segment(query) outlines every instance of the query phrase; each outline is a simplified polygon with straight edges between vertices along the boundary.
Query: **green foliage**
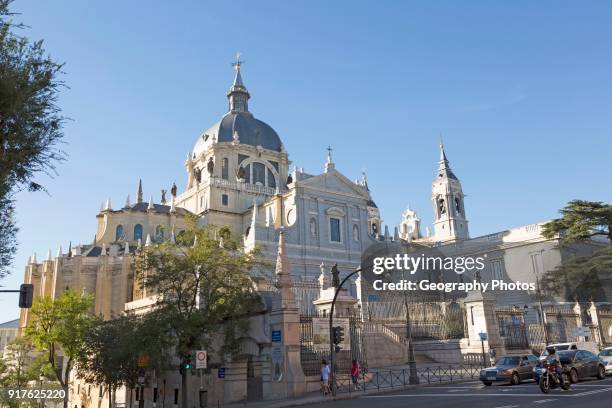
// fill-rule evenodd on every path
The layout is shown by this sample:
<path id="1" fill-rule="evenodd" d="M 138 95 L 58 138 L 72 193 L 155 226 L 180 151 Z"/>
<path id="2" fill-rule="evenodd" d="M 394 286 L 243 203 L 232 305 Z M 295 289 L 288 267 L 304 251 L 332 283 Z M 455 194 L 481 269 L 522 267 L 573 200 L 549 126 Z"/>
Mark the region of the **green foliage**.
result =
<path id="1" fill-rule="evenodd" d="M 0 280 L 9 273 L 9 268 L 13 261 L 17 248 L 16 235 L 18 231 L 15 223 L 14 212 L 14 205 L 13 200 L 6 198 L 0 198 Z"/>
<path id="2" fill-rule="evenodd" d="M 168 364 L 167 350 L 171 347 L 166 338 L 157 331 L 157 323 L 150 315 L 140 316 L 128 314 L 106 321 L 99 319 L 85 335 L 82 351 L 77 359 L 79 377 L 90 383 L 107 386 L 109 390 L 114 390 L 122 384 L 132 389 L 138 376 L 139 360 L 146 362 L 146 368 L 162 371 Z"/>
<path id="3" fill-rule="evenodd" d="M 612 244 L 612 205 L 601 202 L 594 202 L 582 200 L 572 200 L 560 212 L 563 217 L 550 221 L 543 226 L 542 235 L 548 238 L 552 238 L 561 233 L 561 243 L 568 244 L 575 242 L 584 241 L 592 237 L 599 235 L 607 237 Z"/>
<path id="4" fill-rule="evenodd" d="M 27 405 L 27 401 L 17 401 L 13 399 L 9 399 L 5 391 L 9 389 L 22 389 L 26 388 L 34 383 L 38 386 L 43 385 L 45 389 L 55 388 L 54 378 L 45 360 L 36 355 L 33 344 L 24 337 L 20 337 L 7 346 L 4 359 L 0 359 L 0 406 L 15 407 Z"/>
<path id="5" fill-rule="evenodd" d="M 65 118 L 61 116 L 57 102 L 59 91 L 65 84 L 57 78 L 61 73 L 62 65 L 55 62 L 45 52 L 42 41 L 32 42 L 28 39 L 15 33 L 16 29 L 22 29 L 24 25 L 12 23 L 9 7 L 11 0 L 0 0 L 0 238 L 0 277 L 7 272 L 16 246 L 14 221 L 12 217 L 12 195 L 16 190 L 25 188 L 31 191 L 45 189 L 33 179 L 39 173 L 54 174 L 56 164 L 65 159 L 65 153 L 58 147 L 63 136 L 62 129 Z"/>
<path id="6" fill-rule="evenodd" d="M 562 296 L 569 300 L 577 299 L 580 301 L 607 301 L 603 288 L 608 287 L 612 284 L 612 246 L 608 246 L 595 252 L 591 256 L 581 257 L 577 258 L 552 270 L 545 273 L 540 282 L 542 290 L 549 295 L 553 295 Z"/>
<path id="7" fill-rule="evenodd" d="M 177 241 L 177 245 L 167 242 L 147 247 L 135 260 L 134 267 L 140 281 L 147 292 L 160 294 L 156 307 L 153 313 L 161 330 L 165 330 L 173 340 L 177 352 L 186 353 L 200 347 L 212 352 L 214 345 L 213 338 L 223 339 L 216 350 L 222 359 L 227 353 L 234 354 L 238 351 L 238 338 L 247 328 L 247 317 L 262 309 L 262 303 L 252 284 L 249 273 L 251 269 L 260 264 L 257 259 L 257 252 L 244 253 L 240 248 L 239 242 L 232 237 L 228 229 L 200 228 L 188 223 L 187 228 Z"/>
<path id="8" fill-rule="evenodd" d="M 64 400 L 65 406 L 68 399 L 68 383 L 71 370 L 76 359 L 83 348 L 85 335 L 93 325 L 95 319 L 90 316 L 89 312 L 93 304 L 93 295 L 81 295 L 73 291 L 68 290 L 56 299 L 45 297 L 36 299 L 30 311 L 30 317 L 26 331 L 26 336 L 36 347 L 40 351 L 45 352 L 47 361 L 57 380 L 66 391 L 66 396 Z M 65 371 L 62 377 L 62 365 L 59 359 L 59 352 L 64 356 Z"/>

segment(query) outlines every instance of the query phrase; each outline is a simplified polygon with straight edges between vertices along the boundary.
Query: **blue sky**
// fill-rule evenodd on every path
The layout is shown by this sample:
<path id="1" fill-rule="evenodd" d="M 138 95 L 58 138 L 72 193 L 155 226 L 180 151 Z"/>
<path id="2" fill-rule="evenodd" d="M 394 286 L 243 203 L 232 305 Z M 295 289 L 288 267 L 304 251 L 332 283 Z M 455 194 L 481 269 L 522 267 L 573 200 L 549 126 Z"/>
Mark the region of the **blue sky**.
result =
<path id="1" fill-rule="evenodd" d="M 51 56 L 66 63 L 64 79 L 70 88 L 62 93 L 60 105 L 72 120 L 65 126 L 65 149 L 69 156 L 54 179 L 39 177 L 50 193 L 19 193 L 18 198 L 19 248 L 12 276 L 0 283 L 15 288 L 22 280 L 26 259 L 36 251 L 39 260 L 60 244 L 92 242 L 100 203 L 110 196 L 115 206 L 123 203 L 128 192 L 133 196 L 141 176 L 147 198 L 176 181 L 181 191 L 187 180 L 182 162 L 201 131 L 216 121 L 226 110 L 225 94 L 234 76 L 230 64 L 236 51 L 244 53 L 243 79 L 252 96 L 249 110 L 278 130 L 293 162 L 312 174 L 322 171 L 328 143 L 333 146 L 336 168 L 352 179 L 367 171 L 369 184 L 386 222 L 395 226 L 407 204 L 417 209 L 425 225 L 431 222 L 430 185 L 437 167 L 439 134 L 443 137 L 452 168 L 462 181 L 472 237 L 552 218 L 567 201 L 578 198 L 612 202 L 610 161 L 612 145 L 612 2 L 524 1 L 359 2 L 355 1 L 108 2 L 16 0 L 12 9 L 23 14 L 17 19 L 32 27 L 24 33 L 34 39 L 44 38 Z M 8 294 L 0 297 L 0 322 L 18 317 L 17 297 Z"/>

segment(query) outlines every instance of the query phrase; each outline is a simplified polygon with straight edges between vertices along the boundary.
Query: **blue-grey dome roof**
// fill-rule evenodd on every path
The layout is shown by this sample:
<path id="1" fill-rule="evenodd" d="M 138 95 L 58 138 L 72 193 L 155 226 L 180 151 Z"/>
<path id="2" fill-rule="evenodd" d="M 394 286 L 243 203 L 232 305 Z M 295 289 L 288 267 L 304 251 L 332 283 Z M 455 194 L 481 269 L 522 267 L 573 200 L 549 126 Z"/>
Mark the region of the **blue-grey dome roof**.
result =
<path id="1" fill-rule="evenodd" d="M 264 122 L 253 117 L 253 115 L 247 112 L 228 112 L 216 123 L 204 132 L 198 139 L 194 147 L 192 154 L 197 156 L 204 151 L 206 146 L 216 138 L 217 142 L 234 142 L 234 135 L 237 135 L 239 143 L 254 146 L 260 146 L 266 149 L 272 150 L 280 152 L 282 149 L 282 143 L 279 136 L 274 129 Z"/>
<path id="2" fill-rule="evenodd" d="M 236 68 L 236 75 L 231 88 L 227 95 L 229 103 L 229 112 L 224 115 L 220 120 L 202 134 L 198 139 L 192 152 L 192 156 L 198 157 L 215 138 L 217 142 L 232 142 L 237 138 L 239 143 L 254 146 L 260 146 L 266 149 L 280 152 L 282 149 L 282 143 L 279 136 L 274 129 L 264 122 L 255 118 L 248 110 L 248 101 L 250 95 L 243 83 L 240 73 L 240 65 L 238 64 Z"/>

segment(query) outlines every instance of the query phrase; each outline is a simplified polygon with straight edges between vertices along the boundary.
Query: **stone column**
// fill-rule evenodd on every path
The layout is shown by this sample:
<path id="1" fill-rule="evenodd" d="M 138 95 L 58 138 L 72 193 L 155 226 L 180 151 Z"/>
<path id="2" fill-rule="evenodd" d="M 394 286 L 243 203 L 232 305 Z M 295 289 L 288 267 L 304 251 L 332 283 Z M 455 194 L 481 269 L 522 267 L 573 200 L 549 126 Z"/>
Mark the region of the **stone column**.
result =
<path id="1" fill-rule="evenodd" d="M 487 340 L 484 343 L 486 353 L 491 349 L 495 350 L 497 356 L 501 356 L 505 354 L 505 347 L 499 333 L 498 323 L 496 313 L 496 301 L 495 296 L 489 293 L 483 293 L 479 291 L 471 291 L 463 301 L 466 309 L 466 317 L 467 321 L 469 350 L 471 352 L 481 351 L 481 342 L 479 334 L 482 332 L 487 333 Z"/>
<path id="2" fill-rule="evenodd" d="M 292 288 L 292 283 L 290 275 L 290 266 L 285 247 L 284 231 L 281 227 L 279 237 L 277 261 L 276 267 L 277 285 L 279 292 L 279 299 L 273 307 L 270 315 L 272 340 L 271 345 L 271 353 L 263 385 L 264 399 L 294 398 L 303 395 L 306 391 L 305 377 L 301 366 L 300 347 L 300 318 Z"/>

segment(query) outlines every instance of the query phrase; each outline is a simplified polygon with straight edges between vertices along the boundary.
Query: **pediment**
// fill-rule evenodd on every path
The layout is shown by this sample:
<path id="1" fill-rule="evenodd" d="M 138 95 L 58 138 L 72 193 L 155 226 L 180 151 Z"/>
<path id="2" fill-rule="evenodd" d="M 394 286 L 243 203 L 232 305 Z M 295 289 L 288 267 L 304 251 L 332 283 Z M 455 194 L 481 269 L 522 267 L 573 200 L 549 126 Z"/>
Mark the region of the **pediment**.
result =
<path id="1" fill-rule="evenodd" d="M 370 196 L 361 186 L 357 185 L 339 172 L 335 170 L 328 171 L 329 172 L 314 176 L 300 182 L 300 185 L 305 188 L 309 188 L 325 190 L 357 196 L 366 199 Z"/>

